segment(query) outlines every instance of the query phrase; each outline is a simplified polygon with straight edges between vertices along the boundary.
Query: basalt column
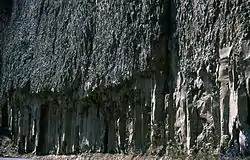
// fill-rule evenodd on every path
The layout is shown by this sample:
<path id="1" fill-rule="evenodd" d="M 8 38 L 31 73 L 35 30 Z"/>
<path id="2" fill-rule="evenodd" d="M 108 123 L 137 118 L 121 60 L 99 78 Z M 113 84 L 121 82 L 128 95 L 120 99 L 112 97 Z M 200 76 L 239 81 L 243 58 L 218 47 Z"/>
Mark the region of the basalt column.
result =
<path id="1" fill-rule="evenodd" d="M 135 120 L 134 119 L 134 112 L 135 114 L 134 109 L 135 111 L 134 107 L 130 101 L 128 106 L 127 121 L 127 129 L 126 129 L 129 136 L 128 137 L 128 150 L 129 152 L 133 152 L 134 148 L 135 142 L 134 143 L 135 138 L 133 133 L 135 132 L 134 129 Z M 132 97 L 130 93 L 129 99 L 133 99 L 133 95 Z"/>
<path id="2" fill-rule="evenodd" d="M 228 51 L 230 56 L 229 65 L 230 66 L 228 70 L 229 76 L 229 97 L 229 116 L 228 127 L 229 133 L 232 140 L 233 134 L 233 124 L 238 114 L 239 117 L 239 110 L 238 103 L 239 101 L 238 96 L 241 96 L 243 95 L 242 89 L 243 89 L 242 85 L 242 81 L 237 74 L 236 68 L 237 70 L 237 65 L 236 63 L 237 59 L 235 54 L 235 50 L 230 47 L 231 49 Z M 241 101 L 242 99 L 243 101 L 245 100 L 241 97 Z M 244 106 L 241 106 L 241 108 L 244 108 Z"/>
<path id="3" fill-rule="evenodd" d="M 12 117 L 13 115 L 12 119 L 12 123 L 11 130 L 13 136 L 14 144 L 17 145 L 18 137 L 18 130 L 19 132 L 18 125 L 18 108 L 12 100 L 11 103 L 12 104 L 10 104 L 12 108 Z"/>
<path id="4" fill-rule="evenodd" d="M 89 148 L 90 151 L 95 152 L 100 152 L 102 148 L 101 147 L 101 143 L 103 142 L 102 135 L 102 130 L 104 126 L 104 125 L 101 120 L 101 114 L 99 106 L 97 104 L 93 104 L 88 108 L 87 117 L 87 123 L 85 127 L 84 128 L 86 127 L 86 132 L 85 130 L 86 138 L 86 144 Z M 109 124 L 107 124 L 107 127 L 109 127 Z M 107 135 L 109 136 L 108 133 Z M 111 111 L 110 113 L 112 113 Z M 105 146 L 105 143 L 104 144 Z"/>
<path id="5" fill-rule="evenodd" d="M 135 140 L 135 151 L 137 151 L 141 152 L 142 146 L 144 141 L 143 126 L 143 108 L 142 104 L 144 103 L 142 92 L 143 84 L 144 82 L 141 77 L 139 77 L 136 82 L 137 82 L 135 88 L 134 92 L 133 104 L 135 107 L 135 122 L 134 127 L 135 132 L 134 136 Z"/>
<path id="6" fill-rule="evenodd" d="M 72 126 L 73 113 L 73 111 L 74 113 L 73 108 L 67 108 L 67 111 L 65 117 L 65 121 L 66 125 L 65 130 L 65 134 L 66 150 L 66 154 L 72 154 L 72 128 L 71 130 Z M 72 107 L 71 105 L 70 107 Z"/>
<path id="7" fill-rule="evenodd" d="M 1 109 L 2 126 L 0 127 L 7 128 L 8 126 L 8 118 L 9 120 L 8 111 L 8 104 L 6 103 L 5 102 Z"/>
<path id="8" fill-rule="evenodd" d="M 25 106 L 20 107 L 19 113 L 20 111 L 19 126 L 19 138 L 18 143 L 19 149 L 19 153 L 25 153 L 27 151 L 27 147 L 28 139 L 27 141 L 29 129 L 29 109 L 30 109 L 28 105 L 23 105 Z"/>
<path id="9" fill-rule="evenodd" d="M 219 75 L 218 79 L 220 83 L 220 118 L 221 130 L 220 128 L 221 133 L 220 136 L 221 134 L 220 146 L 223 146 L 225 143 L 226 138 L 229 134 L 228 126 L 229 116 L 229 72 L 228 74 L 229 66 L 229 58 L 231 50 L 231 47 L 226 47 L 228 48 L 224 48 L 219 51 L 220 61 L 219 71 Z"/>
<path id="10" fill-rule="evenodd" d="M 108 120 L 108 152 L 111 153 L 116 153 L 117 151 L 116 130 L 116 119 L 114 115 L 111 115 L 111 113 L 114 113 L 112 112 L 108 113 L 110 114 L 110 118 Z"/>
<path id="11" fill-rule="evenodd" d="M 60 147 L 58 145 L 58 143 L 59 129 L 58 129 L 60 122 L 59 115 L 58 113 L 60 109 L 57 104 L 56 104 L 52 102 L 51 103 L 49 107 L 50 107 L 50 121 L 49 125 L 50 131 L 48 139 L 50 153 L 56 153 L 56 148 Z"/>
<path id="12" fill-rule="evenodd" d="M 75 125 L 76 123 L 75 129 L 75 133 L 74 138 L 75 136 L 74 141 L 74 151 L 75 153 L 79 153 L 80 147 L 80 136 L 79 138 L 80 132 L 80 127 L 82 124 L 81 125 L 80 111 L 81 105 L 78 103 L 76 103 L 76 120 Z"/>
<path id="13" fill-rule="evenodd" d="M 128 96 L 126 95 L 124 95 L 121 100 L 121 110 L 119 116 L 120 114 L 119 125 L 119 131 L 120 141 L 119 139 L 120 143 L 120 149 L 122 152 L 126 152 L 126 148 L 128 147 L 127 140 L 126 140 L 128 137 L 126 133 L 126 126 L 127 116 L 128 100 Z"/>
<path id="14" fill-rule="evenodd" d="M 147 79 L 144 79 L 144 84 L 145 86 L 143 87 L 144 93 L 143 95 L 145 99 L 143 100 L 145 100 L 143 104 L 143 129 L 145 138 L 144 145 L 143 151 L 146 151 L 150 146 L 151 140 L 150 142 L 151 130 L 151 99 L 152 85 L 151 81 L 152 81 L 151 77 L 144 77 Z"/>
<path id="15" fill-rule="evenodd" d="M 159 42 L 159 43 L 156 47 L 155 54 L 155 59 L 153 62 L 156 67 L 154 73 L 153 93 L 152 98 L 152 120 L 151 118 L 152 124 L 152 137 L 151 144 L 154 149 L 157 146 L 165 146 L 166 144 L 165 123 L 165 104 L 164 106 L 165 101 L 166 89 L 165 91 L 166 79 L 166 74 L 167 70 L 166 65 L 167 60 L 166 55 L 167 51 L 165 46 L 166 46 L 167 41 L 165 37 L 163 37 Z"/>
<path id="16" fill-rule="evenodd" d="M 79 135 L 80 151 L 83 152 L 87 151 L 89 147 L 89 142 L 87 138 L 87 134 L 88 130 L 87 131 L 88 123 L 88 105 L 85 103 L 80 104 L 81 108 L 80 109 L 80 118 L 79 116 L 80 120 L 80 131 Z"/>
<path id="17" fill-rule="evenodd" d="M 34 99 L 35 100 L 31 101 L 31 108 L 32 112 L 31 116 L 32 118 L 31 123 L 32 129 L 31 129 L 32 131 L 31 136 L 31 140 L 33 144 L 31 145 L 34 145 L 30 148 L 33 148 L 33 153 L 35 153 L 37 149 L 39 137 L 39 131 L 40 127 L 39 129 L 40 117 L 40 106 L 38 100 Z"/>
<path id="18" fill-rule="evenodd" d="M 169 82 L 169 90 L 167 94 L 165 96 L 165 103 L 166 119 L 166 123 L 165 127 L 166 135 L 166 140 L 170 145 L 170 143 L 174 143 L 174 134 L 175 136 L 174 132 L 175 112 L 173 98 L 173 85 L 172 87 L 173 83 L 171 82 Z"/>
<path id="19" fill-rule="evenodd" d="M 40 119 L 39 126 L 39 138 L 38 142 L 37 153 L 42 155 L 47 154 L 48 154 L 48 135 L 49 127 L 48 129 L 49 123 L 49 110 L 48 106 L 43 104 L 44 105 L 41 105 Z"/>
<path id="20" fill-rule="evenodd" d="M 140 77 L 138 77 L 136 85 L 138 88 L 138 90 L 135 90 L 135 96 L 138 103 L 136 104 L 138 108 L 135 112 L 136 112 L 137 117 L 135 117 L 141 121 L 140 123 L 139 130 L 138 128 L 139 135 L 137 135 L 136 140 L 138 140 L 139 138 L 140 144 L 140 152 L 146 152 L 150 145 L 150 136 L 151 128 L 150 124 L 151 118 L 150 112 L 151 114 L 151 99 L 150 101 L 151 95 L 150 97 L 151 89 L 152 87 L 150 83 L 151 81 L 150 76 L 149 78 L 146 74 L 144 75 L 140 75 Z M 136 128 L 137 131 L 137 126 L 135 126 Z M 137 113 L 139 112 L 140 114 Z"/>
<path id="21" fill-rule="evenodd" d="M 176 112 L 176 118 L 174 126 L 175 126 L 175 139 L 177 143 L 183 146 L 186 140 L 187 131 L 186 122 L 186 98 L 187 86 L 185 78 L 183 73 L 181 72 L 178 73 L 177 86 L 175 92 L 175 106 L 177 111 Z"/>
<path id="22" fill-rule="evenodd" d="M 193 100 L 193 86 L 189 85 L 188 88 L 186 95 L 186 129 L 186 141 L 187 153 L 190 154 L 192 153 L 191 150 L 194 145 L 195 145 L 195 141 L 197 137 L 197 133 L 198 115 L 197 107 L 194 105 Z"/>
<path id="23" fill-rule="evenodd" d="M 243 57 L 243 61 L 245 66 L 244 70 L 245 78 L 246 89 L 248 100 L 247 105 L 246 103 L 248 117 L 247 118 L 247 122 L 250 126 L 250 40 L 246 40 L 242 42 L 242 47 Z"/>

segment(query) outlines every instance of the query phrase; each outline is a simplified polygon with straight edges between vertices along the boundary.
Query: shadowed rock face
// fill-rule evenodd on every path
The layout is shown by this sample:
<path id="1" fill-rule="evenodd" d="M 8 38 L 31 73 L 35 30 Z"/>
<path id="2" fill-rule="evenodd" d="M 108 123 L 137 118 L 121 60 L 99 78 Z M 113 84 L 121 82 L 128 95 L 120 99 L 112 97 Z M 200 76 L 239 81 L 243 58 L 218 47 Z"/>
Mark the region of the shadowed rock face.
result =
<path id="1" fill-rule="evenodd" d="M 38 154 L 71 154 L 85 152 L 102 152 L 119 153 L 148 152 L 161 155 L 167 153 L 170 145 L 178 145 L 180 149 L 189 154 L 195 153 L 202 148 L 208 148 L 214 150 L 220 148 L 224 150 L 233 146 L 240 146 L 237 152 L 245 152 L 247 145 L 246 139 L 250 122 L 249 118 L 250 96 L 250 44 L 250 15 L 250 3 L 246 0 L 232 2 L 215 0 L 207 2 L 202 0 L 174 1 L 161 0 L 111 1 L 71 1 L 60 0 L 54 1 L 40 0 L 6 1 L 0 5 L 0 19 L 1 89 L 1 125 L 7 127 L 12 131 L 13 141 L 18 147 L 20 153 L 34 152 Z"/>

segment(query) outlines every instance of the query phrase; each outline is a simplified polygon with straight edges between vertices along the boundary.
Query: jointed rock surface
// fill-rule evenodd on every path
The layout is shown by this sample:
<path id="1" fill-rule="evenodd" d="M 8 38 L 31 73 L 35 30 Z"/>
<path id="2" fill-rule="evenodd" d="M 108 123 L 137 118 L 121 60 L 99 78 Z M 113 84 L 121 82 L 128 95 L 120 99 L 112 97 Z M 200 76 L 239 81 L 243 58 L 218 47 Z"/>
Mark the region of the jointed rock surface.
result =
<path id="1" fill-rule="evenodd" d="M 174 0 L 87 0 L 1 0 L 0 5 L 0 64 L 1 130 L 10 130 L 10 137 L 20 154 L 33 153 L 38 155 L 91 153 L 145 153 L 161 156 L 170 154 L 178 150 L 189 155 L 194 155 L 200 152 L 211 152 L 216 151 L 228 156 L 248 156 L 250 149 L 250 127 L 250 0 L 244 0 Z"/>

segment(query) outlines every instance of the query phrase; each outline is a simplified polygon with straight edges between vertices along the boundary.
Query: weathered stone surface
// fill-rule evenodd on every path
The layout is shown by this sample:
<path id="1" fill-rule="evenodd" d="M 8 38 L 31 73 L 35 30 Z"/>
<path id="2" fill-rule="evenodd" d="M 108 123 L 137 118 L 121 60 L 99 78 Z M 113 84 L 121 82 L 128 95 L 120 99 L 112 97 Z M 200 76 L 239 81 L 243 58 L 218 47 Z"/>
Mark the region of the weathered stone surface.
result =
<path id="1" fill-rule="evenodd" d="M 219 149 L 224 153 L 234 155 L 241 153 L 248 155 L 250 115 L 250 6 L 249 0 L 223 1 L 188 0 L 184 1 L 160 0 L 105 1 L 101 0 L 93 1 L 58 0 L 54 1 L 42 0 L 2 0 L 0 4 L 0 65 L 1 127 L 11 130 L 13 142 L 21 153 L 54 154 L 73 154 L 86 152 L 133 153 L 168 154 L 171 146 L 177 146 L 181 151 L 191 155 L 195 153 Z"/>

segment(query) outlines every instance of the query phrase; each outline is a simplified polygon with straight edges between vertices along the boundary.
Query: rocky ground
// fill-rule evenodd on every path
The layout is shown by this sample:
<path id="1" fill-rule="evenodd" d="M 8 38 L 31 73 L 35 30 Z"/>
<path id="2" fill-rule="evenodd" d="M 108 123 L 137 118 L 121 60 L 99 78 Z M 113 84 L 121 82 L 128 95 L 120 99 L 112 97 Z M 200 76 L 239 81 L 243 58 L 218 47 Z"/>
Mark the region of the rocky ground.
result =
<path id="1" fill-rule="evenodd" d="M 8 130 L 5 130 L 1 129 L 0 140 L 1 146 L 0 144 L 0 159 L 2 158 L 1 157 L 6 158 L 25 158 L 29 159 L 50 160 L 133 160 L 156 160 L 173 159 L 177 160 L 188 159 L 217 159 L 219 158 L 215 155 L 209 154 L 211 155 L 205 154 L 199 154 L 193 157 L 188 157 L 178 151 L 178 152 L 169 153 L 169 156 L 166 155 L 164 156 L 145 154 L 114 154 L 94 153 L 87 153 L 75 155 L 54 155 L 42 156 L 38 156 L 31 154 L 27 154 L 21 155 L 18 153 L 18 149 L 15 146 L 11 140 L 11 138 Z"/>
<path id="2" fill-rule="evenodd" d="M 185 159 L 189 160 L 198 159 L 210 159 L 208 160 L 217 159 L 229 160 L 234 159 L 249 159 L 247 158 L 238 158 L 234 157 L 234 158 L 224 157 L 218 158 L 220 157 L 216 154 L 199 152 L 196 156 L 187 156 L 177 149 L 174 151 L 169 152 L 168 156 L 166 155 L 163 156 L 158 154 L 159 155 L 151 155 L 147 153 L 143 154 L 115 154 L 93 153 L 87 153 L 75 155 L 53 155 L 41 156 L 37 156 L 33 154 L 28 154 L 20 155 L 17 148 L 13 143 L 11 139 L 10 132 L 7 130 L 1 128 L 0 135 L 0 157 L 11 158 L 15 157 L 16 158 L 26 158 L 30 159 L 49 160 L 133 160 L 163 160 L 167 159 L 180 160 Z"/>
<path id="3" fill-rule="evenodd" d="M 114 154 L 94 153 L 87 153 L 75 155 L 57 155 L 37 156 L 32 154 L 28 154 L 20 155 L 18 152 L 17 147 L 15 147 L 11 140 L 10 136 L 8 136 L 8 132 L 4 130 L 4 134 L 2 133 L 1 132 L 0 139 L 1 144 L 0 146 L 0 159 L 2 158 L 1 157 L 6 158 L 19 158 L 45 160 L 163 160 L 167 159 L 171 160 L 172 159 L 177 160 L 188 159 L 218 159 L 218 155 L 207 154 L 199 154 L 195 156 L 191 157 L 188 157 L 180 152 L 170 153 L 169 156 L 165 155 L 165 156 L 154 155 L 144 154 Z M 228 159 L 227 157 L 225 160 Z"/>
<path id="4" fill-rule="evenodd" d="M 234 157 L 229 157 L 223 156 L 219 157 L 218 155 L 201 154 L 194 156 L 175 155 L 171 156 L 166 156 L 158 157 L 160 156 L 138 155 L 132 155 L 114 154 L 115 155 L 109 154 L 81 154 L 83 155 L 61 156 L 55 156 L 53 155 L 41 157 L 35 157 L 35 159 L 44 160 L 212 160 L 216 159 L 227 160 L 246 160 L 250 159 L 250 158 Z"/>
<path id="5" fill-rule="evenodd" d="M 14 157 L 18 156 L 17 148 L 15 147 L 14 146 L 11 140 L 10 135 L 8 130 L 5 130 L 1 128 L 0 131 L 0 157 L 4 157 L 9 156 Z"/>
<path id="6" fill-rule="evenodd" d="M 218 155 L 214 155 L 209 153 L 199 153 L 195 156 L 190 157 L 187 156 L 177 148 L 172 148 L 172 150 L 177 150 L 175 151 L 170 151 L 168 155 L 163 155 L 165 156 L 159 155 L 159 151 L 157 155 L 152 155 L 148 153 L 142 154 L 115 154 L 93 153 L 86 153 L 75 155 L 53 155 L 41 156 L 37 156 L 31 153 L 29 154 L 22 154 L 22 155 L 18 153 L 18 148 L 14 145 L 12 140 L 11 139 L 11 134 L 9 130 L 2 128 L 0 128 L 0 160 L 2 158 L 1 157 L 6 158 L 19 158 L 45 160 L 133 160 L 163 160 L 167 159 L 171 160 L 172 159 L 177 160 L 188 159 L 218 159 Z M 229 158 L 225 158 L 225 160 L 228 159 Z"/>

